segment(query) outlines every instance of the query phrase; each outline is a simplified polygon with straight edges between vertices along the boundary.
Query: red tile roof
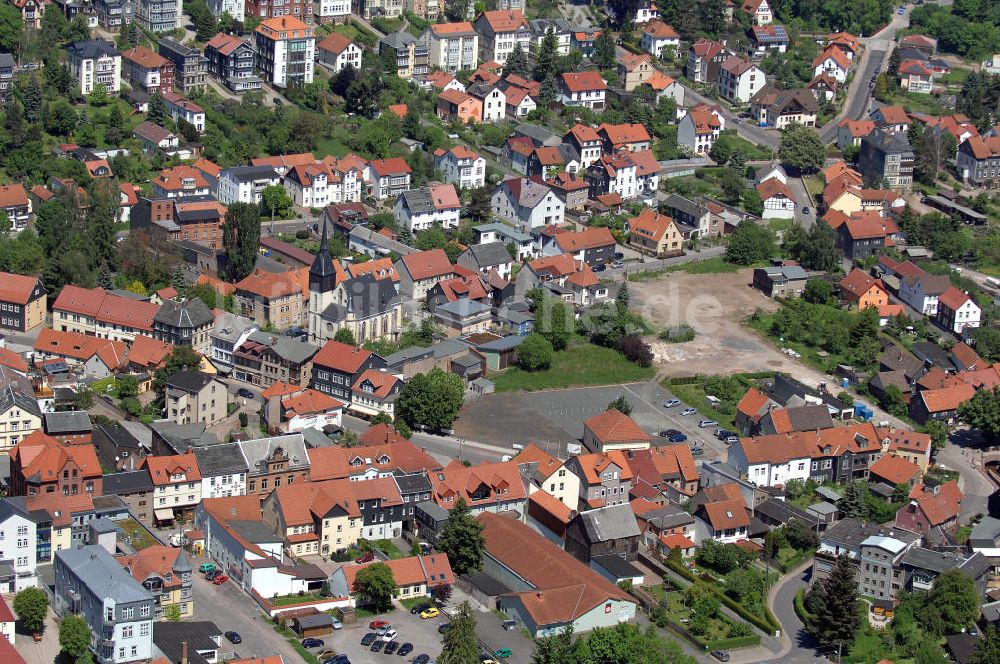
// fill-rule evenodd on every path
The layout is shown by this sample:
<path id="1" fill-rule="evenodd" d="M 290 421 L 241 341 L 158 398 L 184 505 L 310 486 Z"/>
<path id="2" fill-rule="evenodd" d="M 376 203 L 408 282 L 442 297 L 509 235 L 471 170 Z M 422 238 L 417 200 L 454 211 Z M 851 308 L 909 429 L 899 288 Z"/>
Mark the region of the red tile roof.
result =
<path id="1" fill-rule="evenodd" d="M 616 148 L 629 143 L 649 142 L 651 139 L 648 132 L 643 124 L 639 123 L 612 124 L 602 123 L 597 130 L 599 134 L 603 134 L 612 145 Z"/>
<path id="2" fill-rule="evenodd" d="M 621 451 L 613 450 L 601 453 L 582 454 L 574 457 L 584 475 L 582 479 L 585 483 L 590 485 L 601 484 L 601 474 L 612 464 L 620 468 L 620 479 L 625 480 L 630 480 L 634 477 L 627 459 Z"/>
<path id="3" fill-rule="evenodd" d="M 717 532 L 749 526 L 750 522 L 744 501 L 740 498 L 716 502 L 705 503 L 702 507 L 712 528 Z"/>
<path id="4" fill-rule="evenodd" d="M 157 369 L 163 367 L 166 358 L 173 350 L 173 345 L 166 342 L 155 340 L 144 335 L 136 335 L 128 352 L 128 363 L 149 369 Z"/>
<path id="5" fill-rule="evenodd" d="M 393 374 L 378 369 L 370 368 L 360 375 L 352 388 L 352 392 L 359 394 L 369 394 L 375 398 L 384 399 L 388 397 L 393 389 L 401 380 Z M 372 393 L 362 388 L 365 383 L 369 384 L 373 389 Z"/>
<path id="6" fill-rule="evenodd" d="M 0 185 L 0 209 L 5 208 L 21 206 L 26 206 L 29 202 L 26 190 L 21 184 Z"/>
<path id="7" fill-rule="evenodd" d="M 485 462 L 477 466 L 467 467 L 457 460 L 453 460 L 441 471 L 430 475 L 433 487 L 433 498 L 436 503 L 446 509 L 453 507 L 458 498 L 463 498 L 471 506 L 526 499 L 527 495 L 521 479 L 517 462 L 512 461 L 496 463 Z M 485 497 L 474 501 L 473 496 L 482 486 L 487 488 Z"/>
<path id="8" fill-rule="evenodd" d="M 357 372 L 364 363 L 372 355 L 370 351 L 332 340 L 329 340 L 313 358 L 314 365 L 325 367 L 352 374 Z"/>
<path id="9" fill-rule="evenodd" d="M 953 286 L 951 286 L 939 296 L 938 303 L 953 311 L 957 310 L 967 302 L 971 300 L 970 296 L 963 291 Z"/>
<path id="10" fill-rule="evenodd" d="M 454 273 L 454 268 L 443 249 L 438 248 L 409 254 L 400 259 L 413 281 L 435 278 L 441 278 Z"/>
<path id="11" fill-rule="evenodd" d="M 642 441 L 649 442 L 652 438 L 642 430 L 632 419 L 615 408 L 611 408 L 586 420 L 583 425 L 590 430 L 598 441 L 603 444 Z"/>
<path id="12" fill-rule="evenodd" d="M 485 11 L 481 16 L 495 33 L 514 32 L 520 28 L 527 28 L 528 24 L 521 12 L 517 10 L 498 10 L 494 11 Z"/>
<path id="13" fill-rule="evenodd" d="M 447 555 L 443 553 L 436 553 L 428 556 L 416 556 L 386 561 L 382 563 L 390 567 L 397 586 L 410 586 L 427 584 L 431 588 L 444 585 L 454 585 L 455 579 Z M 359 571 L 376 562 L 359 565 L 346 565 L 342 567 L 349 588 L 354 592 L 356 577 Z"/>
<path id="14" fill-rule="evenodd" d="M 572 93 L 588 91 L 601 91 L 607 89 L 607 84 L 598 71 L 585 71 L 583 72 L 568 72 L 561 74 L 562 83 L 565 88 Z"/>
<path id="15" fill-rule="evenodd" d="M 377 176 L 382 177 L 391 175 L 406 174 L 412 173 L 412 170 L 405 160 L 399 157 L 387 159 L 371 161 L 369 165 L 372 170 Z"/>
<path id="16" fill-rule="evenodd" d="M 766 201 L 774 197 L 781 196 L 793 202 L 796 200 L 794 195 L 788 186 L 776 177 L 767 179 L 756 186 L 756 189 L 762 201 Z"/>
<path id="17" fill-rule="evenodd" d="M 27 305 L 33 291 L 38 282 L 36 277 L 27 276 L 5 272 L 0 272 L 0 301 L 23 305 Z"/>
<path id="18" fill-rule="evenodd" d="M 588 227 L 583 230 L 572 232 L 562 233 L 556 236 L 555 242 L 564 253 L 575 253 L 580 251 L 602 247 L 615 244 L 615 240 L 609 229 L 605 227 Z"/>
<path id="19" fill-rule="evenodd" d="M 338 33 L 331 33 L 317 44 L 316 48 L 320 50 L 324 50 L 335 54 L 339 54 L 343 52 L 353 43 L 349 38 Z"/>
<path id="20" fill-rule="evenodd" d="M 116 560 L 128 571 L 135 580 L 141 583 L 153 576 L 159 577 L 165 589 L 179 589 L 182 585 L 182 579 L 180 574 L 175 574 L 173 570 L 178 558 L 182 553 L 181 549 L 163 545 L 154 545 L 139 551 L 132 555 L 117 556 Z"/>
<path id="21" fill-rule="evenodd" d="M 917 475 L 921 472 L 919 466 L 901 457 L 890 454 L 885 454 L 869 467 L 870 474 L 875 475 L 886 480 L 892 485 L 908 483 Z"/>
<path id="22" fill-rule="evenodd" d="M 27 373 L 29 369 L 27 362 L 21 355 L 14 351 L 6 348 L 0 348 L 0 366 L 8 367 L 23 374 Z"/>
<path id="23" fill-rule="evenodd" d="M 157 486 L 164 486 L 179 482 L 179 480 L 171 480 L 171 476 L 175 474 L 181 474 L 185 476 L 183 482 L 200 481 L 202 477 L 196 456 L 190 451 L 184 454 L 167 456 L 148 456 L 143 459 L 142 466 L 148 469 L 152 483 Z"/>
<path id="24" fill-rule="evenodd" d="M 82 477 L 87 478 L 101 477 L 103 473 L 94 446 L 90 444 L 67 445 L 59 440 L 46 434 L 40 430 L 36 430 L 26 436 L 10 450 L 10 458 L 20 466 L 22 478 L 34 478 L 43 483 L 58 481 L 60 473 L 69 461 L 76 465 Z"/>
<path id="25" fill-rule="evenodd" d="M 923 402 L 924 406 L 928 413 L 939 413 L 957 410 L 958 406 L 972 398 L 975 393 L 975 388 L 971 385 L 962 383 L 949 387 L 921 391 L 918 396 Z"/>
<path id="26" fill-rule="evenodd" d="M 876 287 L 884 290 L 881 281 L 872 277 L 863 271 L 857 268 L 853 268 L 851 272 L 840 281 L 840 289 L 850 294 L 856 299 L 861 297 L 868 293 L 871 289 Z"/>
<path id="27" fill-rule="evenodd" d="M 57 331 L 50 328 L 43 328 L 36 339 L 34 346 L 35 351 L 44 354 L 67 358 L 84 363 L 96 355 L 110 370 L 117 370 L 126 364 L 127 347 L 125 343 L 103 339 L 73 332 L 67 332 Z"/>
<path id="28" fill-rule="evenodd" d="M 755 388 L 750 388 L 741 399 L 737 406 L 737 411 L 757 421 L 767 406 L 770 400 L 767 396 Z"/>
<path id="29" fill-rule="evenodd" d="M 958 516 L 961 510 L 961 503 L 963 499 L 963 494 L 956 479 L 938 486 L 936 491 L 920 483 L 914 486 L 910 494 L 910 499 L 915 500 L 929 521 L 931 526 L 936 526 L 946 522 Z"/>

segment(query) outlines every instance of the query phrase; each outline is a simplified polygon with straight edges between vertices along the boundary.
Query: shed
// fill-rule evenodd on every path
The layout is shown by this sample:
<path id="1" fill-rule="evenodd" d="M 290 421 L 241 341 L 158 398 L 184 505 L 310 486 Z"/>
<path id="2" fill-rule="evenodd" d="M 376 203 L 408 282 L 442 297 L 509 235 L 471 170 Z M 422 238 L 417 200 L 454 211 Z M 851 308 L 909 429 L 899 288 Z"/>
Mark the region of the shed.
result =
<path id="1" fill-rule="evenodd" d="M 644 583 L 644 573 L 618 555 L 600 555 L 592 557 L 589 564 L 591 568 L 616 585 L 629 580 L 636 587 Z"/>
<path id="2" fill-rule="evenodd" d="M 315 614 L 302 616 L 295 618 L 295 630 L 303 637 L 315 637 L 327 635 L 333 633 L 333 617 L 325 613 L 319 613 Z"/>

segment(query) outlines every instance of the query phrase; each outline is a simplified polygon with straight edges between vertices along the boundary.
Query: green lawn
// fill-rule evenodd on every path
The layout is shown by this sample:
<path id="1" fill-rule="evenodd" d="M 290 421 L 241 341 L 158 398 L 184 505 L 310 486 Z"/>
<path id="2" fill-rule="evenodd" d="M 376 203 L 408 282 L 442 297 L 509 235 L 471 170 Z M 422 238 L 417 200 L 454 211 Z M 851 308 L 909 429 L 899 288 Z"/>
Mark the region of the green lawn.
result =
<path id="1" fill-rule="evenodd" d="M 696 408 L 701 415 L 708 419 L 719 421 L 720 427 L 735 431 L 734 416 L 722 413 L 709 406 L 705 400 L 706 392 L 700 384 L 694 383 L 685 385 L 675 385 L 665 384 L 664 387 L 686 404 Z"/>
<path id="2" fill-rule="evenodd" d="M 628 277 L 630 281 L 643 281 L 654 280 L 666 273 L 683 272 L 690 274 L 712 274 L 735 273 L 747 267 L 726 262 L 723 256 L 703 260 L 693 261 L 671 266 L 662 270 L 632 273 Z"/>
<path id="3" fill-rule="evenodd" d="M 124 531 L 126 541 L 131 545 L 134 550 L 139 551 L 158 544 L 158 542 L 148 531 L 132 518 L 128 518 L 117 523 Z"/>
<path id="4" fill-rule="evenodd" d="M 403 558 L 407 556 L 390 540 L 377 540 L 372 542 L 372 545 L 377 549 L 394 560 Z"/>
<path id="5" fill-rule="evenodd" d="M 340 141 L 334 138 L 328 138 L 318 142 L 317 147 L 314 153 L 317 159 L 321 159 L 326 156 L 333 156 L 339 158 L 343 157 L 350 152 L 349 147 Z"/>
<path id="6" fill-rule="evenodd" d="M 297 604 L 313 600 L 319 598 L 318 594 L 308 593 L 307 594 L 300 596 L 296 594 L 290 595 L 280 596 L 276 598 L 267 598 L 267 602 L 273 606 L 277 606 L 277 607 Z"/>
<path id="7" fill-rule="evenodd" d="M 629 361 L 617 351 L 585 342 L 556 353 L 549 369 L 531 373 L 515 367 L 491 377 L 498 391 L 531 391 L 593 385 L 610 385 L 648 380 L 654 375 L 653 367 L 643 368 Z"/>

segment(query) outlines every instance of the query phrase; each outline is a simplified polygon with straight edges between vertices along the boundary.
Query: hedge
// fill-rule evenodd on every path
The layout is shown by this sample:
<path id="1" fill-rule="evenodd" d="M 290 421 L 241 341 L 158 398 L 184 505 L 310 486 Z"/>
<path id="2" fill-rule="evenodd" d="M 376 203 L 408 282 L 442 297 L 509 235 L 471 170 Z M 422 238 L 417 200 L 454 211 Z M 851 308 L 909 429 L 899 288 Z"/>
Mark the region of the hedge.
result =
<path id="1" fill-rule="evenodd" d="M 793 603 L 795 612 L 805 625 L 813 618 L 812 614 L 808 612 L 804 605 L 805 588 L 800 588 L 795 595 Z"/>
<path id="2" fill-rule="evenodd" d="M 720 639 L 713 641 L 703 643 L 705 650 L 709 651 L 730 649 L 734 649 L 759 645 L 761 640 L 760 635 L 755 634 L 743 637 L 735 637 L 724 639 Z"/>
<path id="3" fill-rule="evenodd" d="M 814 550 L 806 550 L 798 552 L 800 553 L 783 564 L 775 564 L 780 569 L 782 573 L 787 573 L 792 569 L 800 564 L 808 557 L 814 554 Z"/>
<path id="4" fill-rule="evenodd" d="M 772 634 L 782 628 L 767 607 L 763 607 L 763 616 L 754 613 L 713 585 L 702 581 L 683 566 L 667 559 L 665 563 L 669 568 L 694 584 L 701 584 L 712 592 L 727 606 L 741 617 L 766 633 Z"/>

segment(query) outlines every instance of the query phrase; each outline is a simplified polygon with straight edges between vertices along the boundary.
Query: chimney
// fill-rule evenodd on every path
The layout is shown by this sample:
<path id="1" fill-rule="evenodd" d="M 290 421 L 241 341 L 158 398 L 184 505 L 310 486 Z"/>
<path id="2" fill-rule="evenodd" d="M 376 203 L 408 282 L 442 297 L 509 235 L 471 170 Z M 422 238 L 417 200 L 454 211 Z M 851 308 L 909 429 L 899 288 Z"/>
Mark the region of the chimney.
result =
<path id="1" fill-rule="evenodd" d="M 181 645 L 181 657 L 180 664 L 188 664 L 188 644 L 185 640 Z"/>

